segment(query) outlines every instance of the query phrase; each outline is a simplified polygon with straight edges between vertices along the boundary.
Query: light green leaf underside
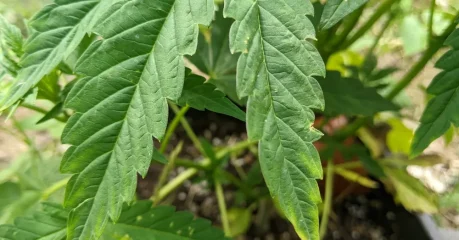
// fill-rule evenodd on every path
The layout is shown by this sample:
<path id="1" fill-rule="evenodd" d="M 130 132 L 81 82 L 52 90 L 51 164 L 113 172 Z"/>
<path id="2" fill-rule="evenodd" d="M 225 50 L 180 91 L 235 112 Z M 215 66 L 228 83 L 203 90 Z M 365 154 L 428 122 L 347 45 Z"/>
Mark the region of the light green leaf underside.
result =
<path id="1" fill-rule="evenodd" d="M 434 78 L 427 90 L 428 93 L 434 96 L 429 102 L 420 120 L 421 124 L 415 133 L 411 148 L 411 156 L 414 157 L 422 153 L 422 151 L 428 147 L 434 140 L 440 137 L 448 131 L 452 124 L 457 127 L 459 127 L 459 56 L 459 42 L 457 36 L 459 35 L 459 31 L 457 28 L 450 37 L 446 41 L 445 43 L 453 48 L 449 51 L 437 62 L 436 67 L 443 70 L 443 71 Z"/>
<path id="2" fill-rule="evenodd" d="M 167 125 L 168 111 L 167 99 L 176 100 L 181 96 L 185 72 L 183 55 L 193 54 L 197 44 L 198 24 L 209 24 L 213 13 L 213 0 L 134 0 L 119 2 L 109 9 L 97 26 L 94 31 L 103 38 L 93 43 L 83 55 L 77 64 L 76 71 L 85 77 L 79 80 L 68 96 L 66 106 L 76 111 L 67 124 L 62 137 L 62 141 L 72 145 L 65 155 L 61 165 L 61 171 L 75 174 L 67 186 L 65 202 L 66 207 L 72 208 L 68 224 L 68 239 L 90 240 L 99 237 L 109 219 L 118 220 L 123 202 L 132 200 L 135 192 L 137 173 L 145 176 L 153 155 L 153 146 L 152 137 L 159 139 L 163 136 Z"/>
<path id="3" fill-rule="evenodd" d="M 30 26 L 33 28 L 34 32 L 27 41 L 25 46 L 24 53 L 20 62 L 21 68 L 14 84 L 8 93 L 0 102 L 0 110 L 3 110 L 13 105 L 19 100 L 46 75 L 49 73 L 76 48 L 87 32 L 91 30 L 102 13 L 106 11 L 108 7 L 119 0 L 56 0 L 54 4 L 49 5 L 43 8 L 30 22 Z"/>
<path id="4" fill-rule="evenodd" d="M 325 79 L 319 79 L 320 85 L 324 93 L 325 102 L 326 108 L 325 106 L 324 114 L 331 116 L 342 114 L 349 116 L 372 116 L 379 112 L 396 110 L 399 108 L 390 101 L 385 99 L 373 88 L 364 87 L 361 81 L 357 79 L 347 78 L 342 78 L 339 72 L 329 71 Z"/>
<path id="5" fill-rule="evenodd" d="M 68 213 L 58 205 L 50 203 L 43 203 L 43 211 L 34 213 L 31 217 L 21 217 L 16 219 L 14 225 L 0 225 L 0 239 L 5 240 L 61 240 L 65 238 L 66 234 L 65 228 L 66 224 L 66 220 Z"/>
<path id="6" fill-rule="evenodd" d="M 325 5 L 321 18 L 319 26 L 320 29 L 328 29 L 332 27 L 348 15 L 360 7 L 369 0 L 328 0 Z"/>
<path id="7" fill-rule="evenodd" d="M 205 83 L 205 79 L 202 77 L 194 75 L 189 75 L 186 79 L 184 86 L 183 93 L 178 102 L 182 107 L 187 104 L 191 107 L 202 111 L 203 110 L 207 109 L 211 111 L 223 114 L 245 121 L 245 113 L 225 96 L 222 92 L 218 91 L 215 86 L 209 83 Z"/>
<path id="8" fill-rule="evenodd" d="M 139 240 L 225 240 L 224 233 L 220 230 L 212 227 L 210 221 L 194 217 L 191 213 L 185 212 L 175 212 L 175 208 L 168 206 L 159 206 L 151 209 L 152 202 L 147 201 L 139 201 L 132 206 L 126 208 L 120 218 L 119 222 L 108 227 L 101 239 L 104 240 L 126 239 Z"/>
<path id="9" fill-rule="evenodd" d="M 260 139 L 260 162 L 265 180 L 272 196 L 278 200 L 281 208 L 302 239 L 318 239 L 318 212 L 317 205 L 321 200 L 316 179 L 321 179 L 323 174 L 319 156 L 312 143 L 322 135 L 312 127 L 314 119 L 312 108 L 324 109 L 324 102 L 321 88 L 313 76 L 323 76 L 325 72 L 324 64 L 318 52 L 309 41 L 315 37 L 314 27 L 306 15 L 314 13 L 310 1 L 300 0 L 283 0 L 279 1 L 265 0 L 226 0 L 224 12 L 225 16 L 237 19 L 230 31 L 230 47 L 233 52 L 243 52 L 238 62 L 237 90 L 240 97 L 248 96 L 247 126 L 250 139 Z"/>

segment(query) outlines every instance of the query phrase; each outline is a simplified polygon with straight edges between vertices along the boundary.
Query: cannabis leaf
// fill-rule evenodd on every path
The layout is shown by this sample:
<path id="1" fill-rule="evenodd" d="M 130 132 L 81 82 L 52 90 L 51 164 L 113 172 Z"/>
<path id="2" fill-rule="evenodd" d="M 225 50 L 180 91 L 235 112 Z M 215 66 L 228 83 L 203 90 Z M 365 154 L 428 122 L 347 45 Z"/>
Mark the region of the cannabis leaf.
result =
<path id="1" fill-rule="evenodd" d="M 120 214 L 123 202 L 132 200 L 135 192 L 137 173 L 145 177 L 153 155 L 152 135 L 160 140 L 164 134 L 168 117 L 167 99 L 176 101 L 181 95 L 185 73 L 183 55 L 190 55 L 194 53 L 199 29 L 197 24 L 209 24 L 213 15 L 213 0 L 131 0 L 127 0 L 114 4 L 96 25 L 95 31 L 101 39 L 92 44 L 77 63 L 76 72 L 86 77 L 80 79 L 72 89 L 66 101 L 66 106 L 77 111 L 69 120 L 62 137 L 62 141 L 72 145 L 65 155 L 61 165 L 61 171 L 74 174 L 67 187 L 65 201 L 65 206 L 72 209 L 68 223 L 68 239 L 97 239 L 101 234 L 109 219 L 116 221 Z"/>
<path id="2" fill-rule="evenodd" d="M 445 42 L 445 44 L 451 46 L 453 48 L 440 58 L 435 67 L 444 70 L 434 78 L 427 90 L 427 93 L 434 96 L 429 102 L 420 120 L 421 124 L 416 131 L 411 148 L 411 156 L 414 157 L 422 153 L 422 151 L 428 147 L 430 143 L 441 136 L 448 131 L 452 124 L 459 128 L 459 113 L 458 109 L 459 103 L 459 66 L 457 62 L 459 54 L 459 29 L 456 29 Z"/>
<path id="3" fill-rule="evenodd" d="M 360 7 L 369 0 L 328 0 L 325 5 L 322 14 L 319 26 L 319 28 L 324 30 L 332 27 L 348 15 Z"/>
<path id="4" fill-rule="evenodd" d="M 364 87 L 364 86 L 360 80 L 349 78 L 342 78 L 339 72 L 329 71 L 325 79 L 319 79 L 320 85 L 324 93 L 325 103 L 326 106 L 324 112 L 325 114 L 330 116 L 342 114 L 349 116 L 371 116 L 379 112 L 396 110 L 399 108 L 390 101 L 385 99 L 380 95 L 378 93 L 375 88 Z"/>
<path id="5" fill-rule="evenodd" d="M 21 69 L 18 73 L 17 79 L 8 93 L 0 102 L 0 111 L 6 109 L 14 104 L 20 99 L 46 75 L 52 71 L 59 63 L 72 53 L 79 44 L 87 32 L 92 29 L 102 13 L 107 10 L 110 5 L 119 0 L 60 0 L 55 3 L 47 6 L 42 10 L 29 22 L 31 27 L 35 31 L 27 41 L 24 50 L 24 54 L 20 62 Z"/>
<path id="6" fill-rule="evenodd" d="M 225 0 L 224 15 L 236 19 L 231 29 L 230 36 L 230 44 L 232 52 L 243 52 L 238 63 L 237 90 L 240 97 L 249 96 L 248 103 L 247 123 L 249 138 L 260 140 L 260 162 L 267 185 L 273 197 L 277 199 L 286 216 L 292 223 L 302 239 L 318 239 L 318 212 L 317 205 L 321 199 L 316 179 L 321 179 L 323 174 L 319 156 L 312 142 L 320 138 L 321 133 L 313 128 L 314 114 L 311 108 L 324 109 L 324 102 L 320 86 L 312 76 L 325 76 L 325 65 L 316 49 L 308 40 L 315 38 L 315 29 L 306 15 L 312 15 L 313 7 L 310 1 L 294 0 L 273 1 L 269 0 Z"/>
<path id="7" fill-rule="evenodd" d="M 20 68 L 18 63 L 18 59 L 22 56 L 23 52 L 23 48 L 24 42 L 22 34 L 19 28 L 12 24 L 8 22 L 5 18 L 0 15 L 0 48 L 1 52 L 0 61 L 0 67 L 7 73 L 12 76 L 16 76 L 17 72 Z"/>
<path id="8" fill-rule="evenodd" d="M 145 239 L 154 240 L 221 240 L 226 239 L 222 231 L 213 227 L 209 221 L 200 218 L 196 219 L 191 213 L 185 212 L 175 212 L 174 207 L 166 206 L 159 206 L 151 209 L 152 203 L 148 201 L 139 201 L 132 206 L 125 209 L 119 220 L 116 224 L 112 224 L 107 227 L 102 239 L 124 239 L 143 240 Z"/>
<path id="9" fill-rule="evenodd" d="M 203 110 L 207 109 L 215 112 L 228 115 L 239 119 L 245 122 L 245 113 L 233 103 L 228 99 L 227 99 L 223 93 L 217 90 L 215 86 L 209 83 L 205 83 L 205 79 L 202 77 L 194 75 L 189 75 L 186 79 L 184 86 L 183 93 L 178 102 L 179 105 L 183 106 L 187 104 L 191 107 L 199 110 Z"/>
<path id="10" fill-rule="evenodd" d="M 122 213 L 117 223 L 109 222 L 101 238 L 107 240 L 123 239 L 142 240 L 161 240 L 165 239 L 170 240 L 226 240 L 223 232 L 219 229 L 212 227 L 210 221 L 203 219 L 194 217 L 191 213 L 185 212 L 176 212 L 174 207 L 164 206 L 152 207 L 152 202 L 148 201 L 139 201 L 130 206 L 124 206 Z M 36 212 L 30 217 L 17 218 L 14 225 L 0 225 L 0 239 L 23 240 L 60 240 L 66 238 L 66 225 L 68 213 L 62 206 L 51 203 L 43 203 L 43 207 L 42 211 Z"/>
<path id="11" fill-rule="evenodd" d="M 229 46 L 229 34 L 231 26 L 235 20 L 223 17 L 223 11 L 221 10 L 215 13 L 215 19 L 212 23 L 210 29 L 201 30 L 199 37 L 198 49 L 197 53 L 188 59 L 202 72 L 209 76 L 209 83 L 216 85 L 218 89 L 224 92 L 230 98 L 237 103 L 241 105 L 245 105 L 245 101 L 238 98 L 236 91 L 236 72 L 237 62 L 240 54 L 231 54 Z"/>
<path id="12" fill-rule="evenodd" d="M 41 212 L 36 212 L 30 217 L 21 217 L 16 219 L 14 225 L 0 225 L 0 239 L 23 240 L 34 240 L 38 239 L 45 240 L 60 240 L 65 238 L 66 234 L 65 228 L 67 219 L 68 212 L 59 205 L 51 203 L 43 203 L 43 208 Z"/>

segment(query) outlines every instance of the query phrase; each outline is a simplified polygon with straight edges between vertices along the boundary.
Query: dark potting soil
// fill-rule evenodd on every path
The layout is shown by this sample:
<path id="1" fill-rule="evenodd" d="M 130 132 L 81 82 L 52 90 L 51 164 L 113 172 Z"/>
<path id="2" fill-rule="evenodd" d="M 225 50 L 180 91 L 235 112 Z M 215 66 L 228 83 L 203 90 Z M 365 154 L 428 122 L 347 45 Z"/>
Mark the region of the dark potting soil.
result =
<path id="1" fill-rule="evenodd" d="M 392 196 L 385 192 L 383 188 L 379 188 L 367 193 L 358 195 L 350 195 L 334 204 L 325 239 L 330 240 L 350 240 L 357 239 L 380 240 L 426 240 L 430 239 L 416 216 L 408 212 L 401 206 L 394 203 Z M 176 191 L 165 199 L 162 203 L 176 206 L 177 210 L 191 211 L 197 216 L 209 219 L 216 225 L 220 225 L 219 213 L 217 201 L 209 181 L 205 179 L 203 175 L 199 175 L 187 182 Z M 187 113 L 187 118 L 197 135 L 204 138 L 215 146 L 222 146 L 241 141 L 246 139 L 245 123 L 233 118 L 206 111 L 204 112 L 192 110 Z M 298 238 L 291 224 L 280 216 L 270 200 L 267 198 L 257 203 L 258 208 L 253 211 L 250 227 L 245 235 L 235 239 L 246 240 L 297 240 Z M 139 180 L 137 193 L 140 199 L 148 198 L 153 194 L 153 189 L 162 170 L 162 166 L 153 163 L 146 178 Z M 179 127 L 172 138 L 168 153 L 181 141 L 185 143 L 180 157 L 188 159 L 199 159 L 201 154 L 195 148 L 183 129 Z M 250 206 L 254 202 L 250 199 L 240 200 L 238 189 L 232 185 L 225 185 L 225 198 L 228 208 L 235 207 L 242 208 Z M 256 157 L 248 151 L 238 158 L 241 160 L 241 168 L 248 172 L 252 165 L 256 163 Z M 255 190 L 266 195 L 267 191 L 262 182 Z M 185 169 L 183 167 L 178 167 L 171 174 L 171 179 Z M 232 165 L 228 163 L 227 170 L 237 176 L 237 172 Z"/>

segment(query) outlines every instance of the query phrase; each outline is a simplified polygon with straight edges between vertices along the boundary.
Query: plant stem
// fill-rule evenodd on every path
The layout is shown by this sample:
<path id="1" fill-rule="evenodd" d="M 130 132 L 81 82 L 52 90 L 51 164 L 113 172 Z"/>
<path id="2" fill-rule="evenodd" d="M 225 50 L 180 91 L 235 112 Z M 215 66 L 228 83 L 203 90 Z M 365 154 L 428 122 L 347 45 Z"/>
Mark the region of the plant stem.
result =
<path id="1" fill-rule="evenodd" d="M 62 188 L 64 188 L 67 184 L 70 179 L 70 177 L 63 179 L 55 183 L 43 191 L 41 199 L 42 201 L 46 201 L 50 196 Z"/>
<path id="2" fill-rule="evenodd" d="M 387 1 L 383 2 L 370 18 L 359 30 L 340 46 L 340 49 L 345 49 L 349 47 L 362 37 L 365 33 L 367 33 L 380 18 L 391 8 L 394 3 L 398 1 L 399 0 L 385 0 Z"/>
<path id="3" fill-rule="evenodd" d="M 176 115 L 169 126 L 167 130 L 164 138 L 159 149 L 160 153 L 164 153 L 169 143 L 170 139 L 178 126 L 178 125 L 184 116 L 190 108 L 187 104 L 186 106 L 181 109 Z"/>
<path id="4" fill-rule="evenodd" d="M 38 113 L 47 114 L 49 112 L 48 110 L 41 108 L 37 106 L 25 103 L 23 103 L 19 106 L 38 112 Z M 53 118 L 56 120 L 65 123 L 67 122 L 68 118 L 61 116 L 57 116 Z"/>
<path id="5" fill-rule="evenodd" d="M 385 97 L 389 100 L 393 100 L 401 91 L 407 87 L 424 68 L 427 64 L 432 58 L 443 46 L 443 44 L 447 37 L 455 30 L 457 25 L 456 21 L 459 16 L 459 12 L 453 19 L 450 24 L 440 37 L 437 38 L 430 44 L 428 49 L 426 50 L 421 58 L 405 75 Z M 372 119 L 366 116 L 365 118 L 357 118 L 353 123 L 349 125 L 341 131 L 336 135 L 340 139 L 345 139 L 353 134 L 361 127 L 363 126 Z"/>
<path id="6" fill-rule="evenodd" d="M 182 126 L 190 139 L 193 143 L 196 148 L 204 155 L 205 155 L 205 151 L 204 151 L 200 141 L 196 134 L 194 132 L 192 128 L 186 119 L 187 118 L 181 118 L 180 121 L 182 125 Z M 175 104 L 171 103 L 169 104 L 172 110 L 178 115 L 180 111 L 178 107 Z"/>
<path id="7" fill-rule="evenodd" d="M 380 31 L 377 35 L 375 40 L 373 44 L 369 50 L 366 54 L 365 61 L 368 61 L 375 51 L 379 43 L 387 29 L 389 28 L 392 22 L 396 15 L 395 12 L 394 14 L 390 14 L 390 15 L 386 21 L 383 25 Z"/>
<path id="8" fill-rule="evenodd" d="M 207 169 L 211 164 L 210 159 L 206 158 L 201 163 L 197 163 L 201 166 L 198 168 L 192 168 L 188 169 L 180 174 L 159 190 L 158 200 L 161 201 L 161 200 L 183 184 L 187 180 L 194 176 L 198 173 L 200 169 Z M 236 152 L 241 150 L 252 146 L 258 142 L 247 140 L 221 150 L 216 153 L 216 158 L 222 158 L 227 154 L 232 152 Z"/>
<path id="9" fill-rule="evenodd" d="M 326 176 L 325 197 L 324 204 L 324 208 L 322 214 L 320 228 L 320 239 L 322 239 L 325 237 L 327 230 L 330 212 L 331 212 L 332 202 L 334 174 L 334 167 L 333 162 L 332 160 L 328 161 Z"/>
<path id="10" fill-rule="evenodd" d="M 428 49 L 424 53 L 420 59 L 410 70 L 394 88 L 387 94 L 386 99 L 393 100 L 403 89 L 407 87 L 424 68 L 427 64 L 433 57 L 443 46 L 446 39 L 456 28 L 457 23 L 456 22 L 458 15 L 456 15 L 449 26 L 439 38 L 432 41 Z"/>
<path id="11" fill-rule="evenodd" d="M 175 161 L 182 150 L 183 146 L 183 142 L 180 142 L 177 146 L 172 152 L 170 156 L 169 160 L 167 164 L 162 171 L 159 179 L 158 182 L 155 187 L 154 193 L 151 199 L 153 202 L 153 206 L 157 206 L 160 201 L 159 194 L 160 196 L 160 190 L 161 188 L 167 180 L 167 179 L 175 164 Z"/>
<path id="12" fill-rule="evenodd" d="M 429 41 L 434 37 L 433 28 L 434 15 L 435 11 L 436 4 L 436 0 L 431 0 L 430 10 L 429 14 L 428 31 L 428 37 Z"/>
<path id="13" fill-rule="evenodd" d="M 325 44 L 331 46 L 332 51 L 327 51 L 326 57 L 323 58 L 326 63 L 329 57 L 333 52 L 336 48 L 338 46 L 349 36 L 350 32 L 354 29 L 358 22 L 362 14 L 362 13 L 365 8 L 367 4 L 365 4 L 362 6 L 356 11 L 350 15 L 348 19 L 343 22 L 343 28 L 341 32 L 327 44 Z"/>
<path id="14" fill-rule="evenodd" d="M 228 219 L 226 205 L 223 190 L 221 183 L 218 178 L 219 177 L 214 177 L 215 190 L 217 198 L 220 213 L 222 225 L 223 225 L 224 232 L 226 236 L 230 236 L 231 234 L 229 226 L 229 221 Z"/>
<path id="15" fill-rule="evenodd" d="M 162 188 L 159 191 L 158 198 L 157 196 L 157 201 L 161 201 L 163 199 L 172 192 L 179 187 L 187 180 L 191 178 L 197 174 L 199 170 L 194 168 L 190 168 L 180 174 Z"/>

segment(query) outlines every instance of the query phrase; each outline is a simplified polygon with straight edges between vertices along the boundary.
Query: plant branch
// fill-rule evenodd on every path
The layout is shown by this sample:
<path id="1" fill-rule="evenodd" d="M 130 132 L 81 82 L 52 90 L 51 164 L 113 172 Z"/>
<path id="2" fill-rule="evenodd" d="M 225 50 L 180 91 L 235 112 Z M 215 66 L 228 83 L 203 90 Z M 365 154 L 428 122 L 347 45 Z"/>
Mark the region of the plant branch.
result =
<path id="1" fill-rule="evenodd" d="M 222 224 L 223 226 L 224 232 L 226 236 L 230 236 L 231 235 L 228 218 L 226 205 L 223 190 L 222 185 L 220 181 L 217 176 L 214 176 L 215 191 L 216 193 L 219 208 L 221 219 Z"/>
<path id="2" fill-rule="evenodd" d="M 183 146 L 183 142 L 180 142 L 177 146 L 172 152 L 170 156 L 169 160 L 167 164 L 162 171 L 159 179 L 158 182 L 155 187 L 154 193 L 151 199 L 153 202 L 153 206 L 157 206 L 160 201 L 160 190 L 161 188 L 167 180 L 167 179 L 175 164 L 175 161 L 182 150 Z"/>
<path id="3" fill-rule="evenodd" d="M 327 230 L 330 212 L 331 212 L 332 202 L 333 191 L 334 177 L 334 168 L 333 161 L 328 161 L 326 176 L 325 196 L 324 205 L 324 206 L 321 219 L 320 228 L 320 239 L 324 239 Z"/>
<path id="4" fill-rule="evenodd" d="M 46 201 L 50 196 L 62 188 L 64 188 L 67 184 L 70 179 L 70 177 L 63 179 L 55 183 L 43 191 L 41 199 L 42 201 Z"/>
<path id="5" fill-rule="evenodd" d="M 204 151 L 200 141 L 196 134 L 194 132 L 192 128 L 186 119 L 182 117 L 180 120 L 182 126 L 190 139 L 193 143 L 196 148 L 204 155 L 205 155 L 205 151 Z M 180 110 L 175 104 L 171 103 L 169 105 L 176 115 L 179 115 Z"/>
<path id="6" fill-rule="evenodd" d="M 41 108 L 37 106 L 25 103 L 22 103 L 20 106 L 34 111 L 39 113 L 46 114 L 49 112 L 48 110 Z M 54 117 L 54 119 L 60 122 L 65 123 L 68 121 L 68 118 L 63 116 L 58 116 Z"/>
<path id="7" fill-rule="evenodd" d="M 190 160 L 187 164 L 193 168 L 188 169 L 180 174 L 159 190 L 159 194 L 158 198 L 159 202 L 173 191 L 179 187 L 187 180 L 195 176 L 200 170 L 205 169 L 207 170 L 211 163 L 210 159 L 206 158 L 199 164 L 198 162 L 199 168 L 195 168 L 190 165 L 194 165 Z M 228 154 L 232 152 L 236 152 L 250 147 L 258 142 L 247 140 L 221 150 L 216 153 L 216 158 L 221 158 Z M 176 163 L 182 164 L 186 161 L 179 161 L 181 162 L 176 161 Z"/>
<path id="8" fill-rule="evenodd" d="M 383 2 L 366 23 L 353 35 L 346 41 L 341 45 L 339 49 L 345 49 L 349 47 L 353 44 L 372 28 L 375 23 L 391 8 L 393 4 L 397 2 L 399 0 L 385 0 L 387 1 Z"/>
<path id="9" fill-rule="evenodd" d="M 457 25 L 456 20 L 459 14 L 454 17 L 451 23 L 440 37 L 432 41 L 428 49 L 424 53 L 420 59 L 410 70 L 394 88 L 387 94 L 386 99 L 393 100 L 403 89 L 407 87 L 424 68 L 427 64 L 440 49 L 444 46 L 444 42 L 449 35 L 455 30 Z"/>
<path id="10" fill-rule="evenodd" d="M 164 153 L 169 143 L 170 139 L 184 116 L 190 108 L 187 104 L 186 106 L 176 113 L 176 115 L 169 126 L 167 130 L 164 138 L 159 149 L 160 153 Z"/>
<path id="11" fill-rule="evenodd" d="M 429 44 L 432 38 L 433 40 L 434 35 L 433 30 L 433 26 L 434 16 L 436 5 L 436 0 L 431 0 L 429 16 L 428 29 L 428 34 Z"/>

